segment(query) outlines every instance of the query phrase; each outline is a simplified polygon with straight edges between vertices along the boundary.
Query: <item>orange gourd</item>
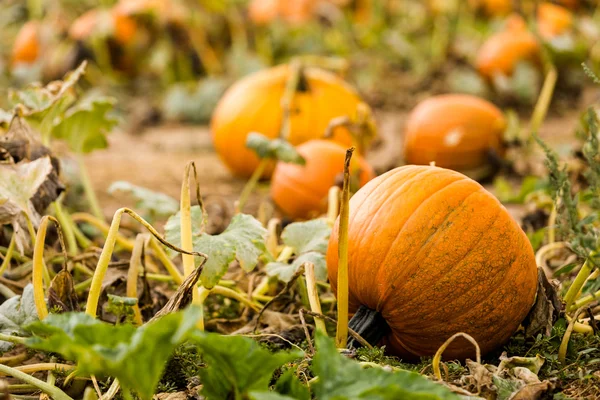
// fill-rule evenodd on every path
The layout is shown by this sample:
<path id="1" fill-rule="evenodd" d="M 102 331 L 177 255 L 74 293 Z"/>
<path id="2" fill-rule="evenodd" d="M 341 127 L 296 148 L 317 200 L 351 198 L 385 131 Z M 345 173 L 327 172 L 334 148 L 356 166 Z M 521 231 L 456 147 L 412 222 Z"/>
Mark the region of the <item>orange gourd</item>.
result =
<path id="1" fill-rule="evenodd" d="M 504 132 L 506 128 L 506 121 L 501 111 L 491 103 L 475 96 L 464 94 L 448 94 L 434 96 L 422 102 L 411 112 L 406 125 L 404 144 L 404 155 L 407 163 L 426 165 L 433 161 L 440 167 L 452 169 L 465 172 L 486 166 L 489 162 L 489 151 L 493 151 L 499 156 L 505 155 L 502 141 Z"/>
<path id="2" fill-rule="evenodd" d="M 381 340 L 391 354 L 410 360 L 433 355 L 443 342 L 456 332 L 464 332 L 474 337 L 480 345 L 482 353 L 487 353 L 505 343 L 517 329 L 534 303 L 537 286 L 537 268 L 533 250 L 526 235 L 498 200 L 476 182 L 455 171 L 429 166 L 403 166 L 390 171 L 372 180 L 352 197 L 349 208 L 348 257 L 349 307 L 351 313 L 356 313 L 350 323 L 351 328 L 370 336 L 373 342 Z M 338 219 L 332 231 L 327 256 L 328 276 L 333 289 L 337 292 L 338 254 Z M 463 340 L 453 342 L 443 357 L 462 359 L 474 356 L 473 346 Z M 370 315 L 371 324 L 357 322 L 359 315 Z"/>
<path id="3" fill-rule="evenodd" d="M 479 72 L 485 77 L 490 78 L 499 73 L 507 76 L 511 75 L 517 63 L 527 60 L 537 62 L 539 58 L 540 51 L 538 42 L 535 36 L 526 29 L 525 23 L 518 22 L 519 17 L 514 16 L 509 19 L 506 29 L 496 33 L 486 40 L 479 50 L 476 60 L 476 65 Z"/>
<path id="4" fill-rule="evenodd" d="M 572 27 L 573 21 L 572 13 L 567 9 L 558 5 L 547 3 L 543 3 L 538 6 L 537 13 L 538 28 L 541 36 L 546 39 L 550 39 L 567 31 Z"/>
<path id="5" fill-rule="evenodd" d="M 513 9 L 513 0 L 470 0 L 471 7 L 482 10 L 486 15 L 493 16 L 501 16 L 509 14 Z"/>
<path id="6" fill-rule="evenodd" d="M 259 25 L 264 25 L 270 23 L 279 18 L 287 22 L 297 24 L 304 23 L 312 18 L 318 1 L 314 0 L 254 0 L 249 4 L 248 13 L 251 21 Z"/>
<path id="7" fill-rule="evenodd" d="M 112 35 L 119 44 L 124 45 L 130 44 L 133 39 L 137 30 L 137 24 L 131 17 L 118 11 L 118 9 L 107 11 L 105 10 L 93 9 L 81 15 L 81 16 L 74 21 L 69 30 L 69 36 L 73 39 L 83 41 L 88 39 L 99 29 L 104 29 L 104 24 L 112 24 Z"/>
<path id="8" fill-rule="evenodd" d="M 274 202 L 286 215 L 297 219 L 317 216 L 326 210 L 328 193 L 331 186 L 335 185 L 337 178 L 342 174 L 346 150 L 344 146 L 328 140 L 311 140 L 297 147 L 297 151 L 305 158 L 306 164 L 302 165 L 280 162 L 277 165 L 273 174 L 271 185 L 271 196 Z M 375 176 L 373 169 L 360 155 L 356 154 L 353 158 L 351 165 L 351 174 L 358 173 L 359 183 L 361 187 Z"/>
<path id="9" fill-rule="evenodd" d="M 13 66 L 21 63 L 25 64 L 29 64 L 33 63 L 37 60 L 40 53 L 40 47 L 39 24 L 35 21 L 29 21 L 22 26 L 17 35 L 12 49 L 11 60 Z"/>
<path id="10" fill-rule="evenodd" d="M 227 91 L 219 102 L 213 114 L 211 128 L 215 149 L 227 167 L 236 175 L 242 177 L 249 177 L 260 162 L 254 152 L 246 148 L 246 137 L 251 132 L 258 132 L 270 138 L 276 138 L 280 133 L 283 120 L 281 101 L 287 81 L 290 76 L 290 67 L 283 65 L 260 71 L 244 78 L 235 84 Z M 288 139 L 291 144 L 297 145 L 309 140 L 323 137 L 331 120 L 336 117 L 354 115 L 361 100 L 355 90 L 334 74 L 316 68 L 305 68 L 301 82 L 292 102 L 292 113 L 290 117 L 290 130 Z M 339 127 L 334 130 L 333 140 L 349 147 L 352 143 L 350 133 L 344 127 Z M 267 177 L 272 173 L 272 168 L 263 175 Z"/>

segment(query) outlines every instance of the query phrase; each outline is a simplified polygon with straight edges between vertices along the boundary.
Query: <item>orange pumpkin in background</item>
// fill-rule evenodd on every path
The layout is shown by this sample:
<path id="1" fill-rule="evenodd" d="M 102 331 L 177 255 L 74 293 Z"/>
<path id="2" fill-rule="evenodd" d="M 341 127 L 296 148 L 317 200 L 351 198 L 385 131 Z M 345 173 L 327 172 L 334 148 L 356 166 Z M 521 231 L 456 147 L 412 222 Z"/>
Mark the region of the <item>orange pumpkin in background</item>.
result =
<path id="1" fill-rule="evenodd" d="M 211 121 L 211 128 L 215 149 L 226 166 L 236 175 L 242 177 L 249 177 L 260 162 L 255 153 L 246 147 L 246 138 L 250 132 L 258 132 L 270 138 L 278 138 L 283 122 L 283 114 L 281 103 L 286 84 L 290 76 L 290 69 L 286 64 L 254 73 L 244 78 L 229 88 L 217 105 Z M 290 130 L 288 140 L 294 146 L 312 139 L 322 138 L 331 120 L 337 117 L 354 115 L 361 100 L 355 90 L 336 75 L 320 69 L 306 68 L 302 73 L 299 86 L 292 102 L 292 114 L 290 118 Z M 351 147 L 352 141 L 349 131 L 341 126 L 333 130 L 333 140 L 347 147 Z M 269 177 L 273 171 L 271 167 L 262 177 Z"/>
<path id="2" fill-rule="evenodd" d="M 571 28 L 573 24 L 573 15 L 568 9 L 551 3 L 543 3 L 538 5 L 537 14 L 537 20 L 539 32 L 542 37 L 546 39 L 550 39 L 556 36 L 563 34 Z"/>
<path id="3" fill-rule="evenodd" d="M 22 26 L 15 39 L 12 50 L 11 58 L 11 62 L 13 66 L 20 64 L 31 64 L 37 61 L 41 50 L 39 29 L 40 27 L 38 21 L 29 21 Z"/>
<path id="4" fill-rule="evenodd" d="M 489 16 L 503 16 L 508 14 L 513 11 L 513 0 L 468 0 L 472 8 L 480 10 Z"/>
<path id="5" fill-rule="evenodd" d="M 311 140 L 297 147 L 297 151 L 305 158 L 306 164 L 302 165 L 280 162 L 277 165 L 273 174 L 271 185 L 271 196 L 276 205 L 287 215 L 296 219 L 313 217 L 320 214 L 326 210 L 329 189 L 336 184 L 336 180 L 343 172 L 346 147 L 334 142 L 326 140 Z M 360 154 L 355 154 L 352 159 L 350 170 L 351 174 L 358 173 L 360 187 L 376 176 L 373 169 Z"/>
<path id="6" fill-rule="evenodd" d="M 450 336 L 458 332 L 464 332 L 475 337 L 484 355 L 504 344 L 517 329 L 534 303 L 537 286 L 537 269 L 533 249 L 526 235 L 500 202 L 476 182 L 455 171 L 429 166 L 403 166 L 390 171 L 372 180 L 350 199 L 348 242 L 349 313 L 370 316 L 362 326 L 357 317 L 351 320 L 350 327 L 372 338 L 372 342 L 385 344 L 387 352 L 408 360 L 433 355 Z M 338 218 L 331 235 L 327 255 L 328 276 L 332 287 L 337 293 L 338 255 Z M 449 359 L 462 359 L 475 356 L 472 344 L 463 339 L 452 343 L 443 355 Z"/>
<path id="7" fill-rule="evenodd" d="M 540 51 L 539 44 L 536 38 L 532 33 L 528 31 L 524 22 L 518 22 L 521 18 L 517 16 L 510 16 L 505 30 L 496 33 L 487 39 L 481 47 L 478 52 L 476 60 L 476 66 L 479 72 L 487 78 L 491 79 L 494 75 L 500 73 L 509 77 L 518 63 L 522 61 L 530 61 L 537 62 L 539 59 Z"/>
<path id="8" fill-rule="evenodd" d="M 75 40 L 84 41 L 88 39 L 99 30 L 103 30 L 110 33 L 119 44 L 124 45 L 131 43 L 137 31 L 137 24 L 131 17 L 118 11 L 118 9 L 109 10 L 93 9 L 81 15 L 81 16 L 74 21 L 69 30 L 69 36 Z"/>
<path id="9" fill-rule="evenodd" d="M 489 162 L 489 151 L 493 150 L 499 156 L 504 156 L 503 139 L 503 134 L 506 128 L 506 121 L 501 111 L 491 103 L 475 96 L 464 94 L 449 94 L 434 96 L 420 103 L 411 113 L 407 122 L 404 137 L 404 155 L 407 163 L 426 165 L 433 161 L 440 167 L 452 169 L 465 172 L 486 166 Z"/>
<path id="10" fill-rule="evenodd" d="M 265 25 L 270 23 L 279 18 L 290 23 L 304 23 L 312 18 L 318 2 L 317 0 L 252 0 L 248 7 L 248 13 L 252 22 L 259 25 Z"/>

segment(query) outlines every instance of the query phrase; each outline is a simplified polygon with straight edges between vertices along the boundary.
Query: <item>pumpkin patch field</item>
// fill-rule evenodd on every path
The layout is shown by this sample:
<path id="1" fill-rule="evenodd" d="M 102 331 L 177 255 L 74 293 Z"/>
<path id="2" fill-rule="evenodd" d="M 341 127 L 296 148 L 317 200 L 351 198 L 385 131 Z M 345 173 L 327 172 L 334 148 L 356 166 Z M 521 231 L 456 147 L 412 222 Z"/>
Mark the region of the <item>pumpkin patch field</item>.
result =
<path id="1" fill-rule="evenodd" d="M 592 0 L 4 0 L 0 2 L 0 399 L 312 400 L 600 399 L 600 2 Z"/>

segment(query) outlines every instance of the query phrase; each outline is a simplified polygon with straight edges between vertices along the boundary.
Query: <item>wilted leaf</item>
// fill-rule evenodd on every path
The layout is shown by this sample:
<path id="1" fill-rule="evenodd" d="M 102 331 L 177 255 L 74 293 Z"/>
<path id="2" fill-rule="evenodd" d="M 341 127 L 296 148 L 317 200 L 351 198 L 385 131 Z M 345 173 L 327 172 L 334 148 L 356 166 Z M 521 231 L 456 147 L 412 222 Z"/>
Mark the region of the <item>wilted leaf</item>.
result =
<path id="1" fill-rule="evenodd" d="M 144 210 L 154 216 L 167 216 L 178 212 L 179 206 L 179 202 L 168 195 L 135 185 L 129 182 L 123 181 L 116 181 L 108 189 L 109 194 L 114 194 L 117 192 L 122 192 L 130 195 L 136 199 L 136 209 Z"/>
<path id="2" fill-rule="evenodd" d="M 34 301 L 32 284 L 29 284 L 25 287 L 22 295 L 9 298 L 0 305 L 0 333 L 11 335 L 25 335 L 26 333 L 23 329 L 24 326 L 38 320 L 38 316 Z M 7 351 L 14 346 L 11 342 L 0 341 L 0 353 Z"/>
<path id="3" fill-rule="evenodd" d="M 525 330 L 525 337 L 531 337 L 536 336 L 541 331 L 546 336 L 550 336 L 553 325 L 558 318 L 561 310 L 562 304 L 558 294 L 557 288 L 547 279 L 543 269 L 538 266 L 538 284 L 536 301 L 523 323 Z"/>
<path id="4" fill-rule="evenodd" d="M 201 315 L 201 310 L 193 307 L 183 312 L 170 314 L 138 328 L 125 324 L 114 326 L 100 321 L 84 313 L 50 314 L 45 320 L 29 325 L 28 329 L 37 336 L 27 340 L 27 345 L 32 348 L 61 354 L 65 359 L 77 362 L 79 371 L 83 374 L 102 376 L 112 376 L 118 379 L 122 387 L 136 391 L 143 400 L 150 400 L 161 377 L 166 363 L 176 346 L 184 341 L 191 330 L 195 329 L 195 325 Z"/>
<path id="5" fill-rule="evenodd" d="M 239 336 L 224 336 L 219 334 L 196 331 L 189 338 L 200 346 L 203 357 L 207 364 L 207 368 L 201 370 L 200 375 L 203 385 L 202 394 L 209 399 L 232 399 L 245 398 L 252 391 L 267 391 L 274 372 L 278 368 L 286 363 L 303 356 L 303 352 L 297 351 L 272 353 L 251 339 Z"/>
<path id="6" fill-rule="evenodd" d="M 48 307 L 51 309 L 59 309 L 63 312 L 79 311 L 78 300 L 74 287 L 72 274 L 68 270 L 63 269 L 54 277 L 48 290 Z"/>
<path id="7" fill-rule="evenodd" d="M 12 224 L 15 232 L 17 249 L 22 253 L 28 244 L 24 219 L 23 214 L 27 215 L 34 225 L 38 225 L 40 216 L 35 210 L 32 201 L 33 197 L 52 171 L 52 165 L 49 157 L 47 156 L 30 162 L 24 161 L 13 165 L 7 164 L 0 164 L 0 225 L 8 224 Z"/>
<path id="8" fill-rule="evenodd" d="M 319 380 L 311 385 L 311 389 L 318 400 L 338 400 L 371 399 L 385 400 L 402 399 L 459 399 L 459 397 L 443 386 L 429 380 L 416 372 L 404 371 L 391 372 L 376 368 L 364 369 L 357 363 L 339 354 L 332 339 L 328 337 L 317 331 L 316 340 L 317 353 L 313 359 L 313 375 L 318 376 Z"/>
<path id="9" fill-rule="evenodd" d="M 105 148 L 107 144 L 106 134 L 110 132 L 117 124 L 117 120 L 113 118 L 109 115 L 114 106 L 115 99 L 106 97 L 96 97 L 83 100 L 66 112 L 64 117 L 54 128 L 52 132 L 53 136 L 65 140 L 73 152 L 81 154 L 90 152 L 95 149 Z"/>
<path id="10" fill-rule="evenodd" d="M 279 138 L 274 139 L 270 139 L 259 133 L 255 133 L 253 132 L 248 135 L 246 142 L 246 147 L 250 148 L 257 154 L 259 158 L 267 158 L 295 164 L 304 165 L 305 161 L 304 159 L 289 142 Z"/>

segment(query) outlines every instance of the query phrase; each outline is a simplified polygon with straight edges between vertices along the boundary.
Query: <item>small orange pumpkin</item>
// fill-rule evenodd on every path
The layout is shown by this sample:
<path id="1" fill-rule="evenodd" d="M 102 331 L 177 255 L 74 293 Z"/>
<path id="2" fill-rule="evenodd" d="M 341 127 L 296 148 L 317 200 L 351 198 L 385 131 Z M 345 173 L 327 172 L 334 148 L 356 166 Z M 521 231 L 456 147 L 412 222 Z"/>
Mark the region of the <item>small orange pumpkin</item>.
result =
<path id="1" fill-rule="evenodd" d="M 318 3 L 316 0 L 253 0 L 249 5 L 248 11 L 251 21 L 259 25 L 264 25 L 270 23 L 279 18 L 289 23 L 300 24 L 309 20 L 313 17 L 315 9 Z"/>
<path id="2" fill-rule="evenodd" d="M 91 37 L 102 24 L 109 23 L 113 24 L 112 29 L 112 35 L 119 44 L 124 45 L 131 43 L 137 31 L 137 24 L 131 17 L 116 10 L 106 10 L 92 9 L 82 15 L 74 21 L 69 30 L 69 36 L 73 39 L 83 41 Z"/>
<path id="3" fill-rule="evenodd" d="M 573 15 L 568 9 L 551 3 L 543 3 L 538 6 L 537 13 L 538 28 L 541 36 L 546 39 L 550 39 L 567 31 L 573 26 Z"/>
<path id="4" fill-rule="evenodd" d="M 446 94 L 432 97 L 420 103 L 411 113 L 407 121 L 404 140 L 404 155 L 407 163 L 426 165 L 433 161 L 440 167 L 462 171 L 466 171 L 479 168 L 489 164 L 489 151 L 494 150 L 498 156 L 504 156 L 504 150 L 502 142 L 503 134 L 506 128 L 506 121 L 501 111 L 491 103 L 475 96 L 464 94 Z"/>
<path id="5" fill-rule="evenodd" d="M 520 17 L 511 17 L 505 30 L 496 33 L 486 40 L 479 50 L 476 60 L 476 65 L 479 72 L 484 76 L 491 79 L 495 74 L 499 73 L 510 76 L 518 62 L 527 60 L 537 62 L 539 58 L 539 44 L 535 36 L 526 29 L 526 24 L 517 22 Z"/>
<path id="6" fill-rule="evenodd" d="M 331 186 L 335 184 L 337 179 L 343 172 L 346 148 L 338 143 L 326 140 L 311 140 L 297 147 L 297 151 L 305 158 L 306 164 L 302 166 L 295 164 L 279 162 L 274 171 L 271 184 L 271 196 L 277 206 L 287 215 L 293 218 L 309 218 L 318 215 L 326 210 L 328 193 Z M 359 183 L 361 187 L 375 176 L 373 169 L 360 155 L 356 154 L 353 158 L 351 164 L 351 174 L 355 172 L 359 173 Z"/>
<path id="7" fill-rule="evenodd" d="M 444 341 L 457 332 L 464 332 L 474 337 L 480 345 L 482 353 L 487 353 L 505 343 L 517 329 L 534 303 L 537 286 L 537 269 L 533 249 L 526 235 L 498 200 L 476 182 L 455 171 L 429 166 L 403 166 L 390 171 L 372 180 L 352 197 L 349 209 L 348 256 L 349 306 L 351 313 L 373 315 L 365 320 L 376 323 L 361 325 L 355 317 L 350 323 L 350 328 L 366 333 L 376 342 L 381 338 L 391 354 L 410 360 L 433 355 Z M 336 292 L 338 268 L 338 219 L 331 234 L 327 255 L 328 276 L 332 287 Z M 463 359 L 474 356 L 473 346 L 464 340 L 453 342 L 443 356 L 451 359 Z"/>
<path id="8" fill-rule="evenodd" d="M 258 132 L 270 138 L 277 138 L 280 132 L 283 120 L 281 101 L 291 69 L 286 65 L 260 71 L 244 78 L 235 84 L 227 91 L 219 102 L 213 114 L 211 128 L 215 149 L 228 168 L 236 175 L 242 177 L 249 177 L 260 162 L 254 152 L 246 148 L 246 137 L 251 132 Z M 302 74 L 301 84 L 292 101 L 292 114 L 290 118 L 290 131 L 288 139 L 291 144 L 297 145 L 309 140 L 323 137 L 331 120 L 337 117 L 354 115 L 361 100 L 355 90 L 334 74 L 316 68 L 305 68 Z M 351 136 L 346 128 L 340 127 L 334 129 L 333 140 L 349 147 L 352 143 Z M 264 177 L 271 176 L 272 169 L 265 172 Z"/>
<path id="9" fill-rule="evenodd" d="M 508 14 L 513 11 L 513 0 L 469 0 L 470 6 L 476 9 L 481 9 L 486 15 L 491 16 L 503 16 Z"/>
<path id="10" fill-rule="evenodd" d="M 12 50 L 11 59 L 12 65 L 16 65 L 21 63 L 26 64 L 34 63 L 38 59 L 40 52 L 40 46 L 39 23 L 36 21 L 29 21 L 23 25 L 16 36 Z"/>

